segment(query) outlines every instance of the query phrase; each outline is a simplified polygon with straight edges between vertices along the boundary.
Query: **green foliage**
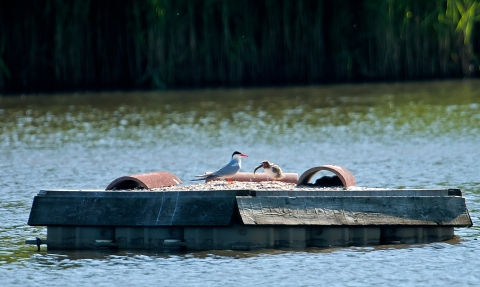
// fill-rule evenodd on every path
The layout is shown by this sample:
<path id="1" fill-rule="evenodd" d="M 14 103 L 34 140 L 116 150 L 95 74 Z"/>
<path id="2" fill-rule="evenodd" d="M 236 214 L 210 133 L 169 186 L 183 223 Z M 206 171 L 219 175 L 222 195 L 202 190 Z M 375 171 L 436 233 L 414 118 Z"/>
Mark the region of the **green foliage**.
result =
<path id="1" fill-rule="evenodd" d="M 102 89 L 159 89 L 185 87 L 304 84 L 360 81 L 401 80 L 471 76 L 478 74 L 480 45 L 479 31 L 475 28 L 480 20 L 479 0 L 444 0 L 428 1 L 406 0 L 297 0 L 256 0 L 234 1 L 212 0 L 117 0 L 114 4 L 104 1 L 62 1 L 56 0 L 34 1 L 0 2 L 0 21 L 1 43 L 5 49 L 0 54 L 0 92 L 23 92 L 43 90 Z"/>
<path id="2" fill-rule="evenodd" d="M 455 3 L 459 13 L 461 17 L 457 24 L 456 31 L 459 32 L 463 32 L 464 36 L 464 43 L 467 44 L 471 43 L 472 31 L 474 26 L 474 22 L 480 21 L 479 4 L 477 0 L 456 0 Z"/>
<path id="3" fill-rule="evenodd" d="M 463 34 L 465 44 L 470 44 L 471 42 L 472 35 L 475 22 L 480 21 L 480 13 L 479 4 L 478 0 L 447 0 L 445 13 L 439 13 L 438 18 L 439 22 L 444 24 L 450 27 L 455 27 L 455 32 Z"/>

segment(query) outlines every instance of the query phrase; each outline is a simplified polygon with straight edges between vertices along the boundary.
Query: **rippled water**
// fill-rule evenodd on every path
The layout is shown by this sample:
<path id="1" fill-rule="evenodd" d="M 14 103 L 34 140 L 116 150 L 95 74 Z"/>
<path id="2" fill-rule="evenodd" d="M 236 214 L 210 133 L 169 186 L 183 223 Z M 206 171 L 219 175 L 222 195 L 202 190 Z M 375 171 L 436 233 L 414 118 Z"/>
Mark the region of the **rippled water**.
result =
<path id="1" fill-rule="evenodd" d="M 148 93 L 109 93 L 0 97 L 0 223 L 0 280 L 4 286 L 28 286 L 37 285 L 60 286 L 81 284 L 103 286 L 135 284 L 168 286 L 189 285 L 218 285 L 311 286 L 326 285 L 339 286 L 384 285 L 388 286 L 479 285 L 480 228 L 480 81 L 449 81 L 444 82 L 306 87 L 184 91 Z M 464 193 L 474 226 L 454 230 L 458 238 L 445 242 L 430 244 L 295 250 L 263 250 L 252 252 L 215 251 L 172 254 L 161 252 L 132 251 L 58 252 L 36 251 L 36 247 L 24 245 L 24 241 L 36 237 L 46 238 L 46 227 L 31 227 L 26 224 L 33 198 L 40 189 L 58 188 L 71 189 L 104 189 L 113 179 L 124 175 L 161 170 L 171 171 L 187 183 L 194 175 L 218 168 L 227 161 L 234 149 L 250 155 L 243 163 L 243 171 L 251 171 L 263 159 L 271 160 L 281 165 L 286 172 L 302 173 L 310 167 L 325 164 L 339 164 L 351 170 L 360 186 L 381 187 L 460 187 Z"/>

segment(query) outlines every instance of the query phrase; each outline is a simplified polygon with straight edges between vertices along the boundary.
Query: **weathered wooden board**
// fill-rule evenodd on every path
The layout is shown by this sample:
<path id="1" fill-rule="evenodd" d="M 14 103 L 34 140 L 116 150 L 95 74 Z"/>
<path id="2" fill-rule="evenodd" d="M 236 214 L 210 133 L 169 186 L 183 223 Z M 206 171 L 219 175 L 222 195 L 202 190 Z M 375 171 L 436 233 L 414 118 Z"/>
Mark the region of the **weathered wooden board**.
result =
<path id="1" fill-rule="evenodd" d="M 240 193 L 236 191 L 219 191 L 173 192 L 95 192 L 73 191 L 47 191 L 35 196 L 33 202 L 28 224 L 35 226 L 53 226 L 57 225 L 68 226 L 186 226 L 190 225 L 199 226 L 222 226 L 229 225 L 234 211 L 235 203 L 235 195 Z"/>
<path id="2" fill-rule="evenodd" d="M 296 197 L 274 196 L 259 197 L 237 196 L 237 203 L 242 222 L 247 225 L 381 225 L 430 225 L 464 227 L 471 226 L 472 222 L 468 212 L 464 198 L 455 196 L 394 196 L 372 197 L 350 196 L 337 197 L 333 196 L 300 196 Z"/>
<path id="3" fill-rule="evenodd" d="M 256 196 L 287 196 L 291 197 L 302 196 L 366 196 L 374 197 L 381 196 L 462 196 L 461 189 L 381 189 L 377 188 L 371 189 L 357 189 L 359 190 L 351 189 L 326 189 L 320 188 L 317 190 L 256 190 Z"/>
<path id="4" fill-rule="evenodd" d="M 417 190 L 407 191 L 408 196 L 386 196 L 392 190 L 350 191 L 329 191 L 343 193 L 339 196 L 320 196 L 324 191 L 314 191 L 314 196 L 274 196 L 270 194 L 258 196 L 264 192 L 256 191 L 256 196 L 250 197 L 255 191 L 244 190 L 186 191 L 55 191 L 41 191 L 34 199 L 28 224 L 38 226 L 225 226 L 230 224 L 235 210 L 236 202 L 243 222 L 248 225 L 262 224 L 270 225 L 426 225 L 467 226 L 472 224 L 463 197 L 451 196 L 451 192 L 446 189 L 421 191 Z M 433 192 L 438 196 L 418 196 L 418 192 L 429 193 Z M 360 196 L 359 192 L 373 192 L 368 196 Z M 352 191 L 356 195 L 349 195 Z"/>

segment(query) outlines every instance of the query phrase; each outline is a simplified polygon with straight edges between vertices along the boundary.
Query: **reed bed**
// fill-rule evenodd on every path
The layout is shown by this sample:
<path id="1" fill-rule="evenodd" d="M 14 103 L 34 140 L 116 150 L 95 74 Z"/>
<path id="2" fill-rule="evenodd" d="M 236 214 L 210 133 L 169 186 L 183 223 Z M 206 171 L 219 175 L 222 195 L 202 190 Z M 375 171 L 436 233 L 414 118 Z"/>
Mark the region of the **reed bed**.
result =
<path id="1" fill-rule="evenodd" d="M 188 88 L 192 87 L 312 84 L 371 81 L 392 81 L 468 77 L 480 75 L 480 32 L 477 25 L 480 20 L 480 0 L 444 0 L 428 1 L 406 0 L 263 0 L 226 1 L 218 0 L 123 0 L 109 1 L 35 0 L 0 1 L 0 93 L 23 93 L 45 91 Z"/>

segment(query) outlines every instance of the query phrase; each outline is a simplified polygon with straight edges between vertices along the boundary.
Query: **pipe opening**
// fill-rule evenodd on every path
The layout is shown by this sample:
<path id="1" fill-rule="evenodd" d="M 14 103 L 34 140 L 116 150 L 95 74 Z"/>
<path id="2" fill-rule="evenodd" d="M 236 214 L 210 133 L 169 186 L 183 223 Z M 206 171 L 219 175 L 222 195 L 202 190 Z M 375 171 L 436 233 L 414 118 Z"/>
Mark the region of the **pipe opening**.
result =
<path id="1" fill-rule="evenodd" d="M 341 180 L 337 175 L 332 172 L 324 171 L 319 171 L 318 173 L 313 176 L 312 174 L 312 178 L 309 183 L 304 184 L 308 186 L 323 187 L 344 187 L 344 185 Z"/>
<path id="2" fill-rule="evenodd" d="M 322 187 L 334 187 L 338 186 L 347 188 L 356 184 L 353 174 L 345 168 L 341 166 L 335 165 L 324 165 L 322 166 L 314 167 L 304 172 L 300 177 L 298 181 L 298 185 L 312 185 Z M 334 174 L 334 176 L 329 176 L 325 175 L 317 179 L 314 184 L 310 183 L 313 176 L 320 172 L 330 172 Z"/>
<path id="3" fill-rule="evenodd" d="M 139 182 L 132 180 L 121 180 L 109 187 L 109 190 L 137 190 L 144 189 L 146 188 L 139 183 Z"/>

